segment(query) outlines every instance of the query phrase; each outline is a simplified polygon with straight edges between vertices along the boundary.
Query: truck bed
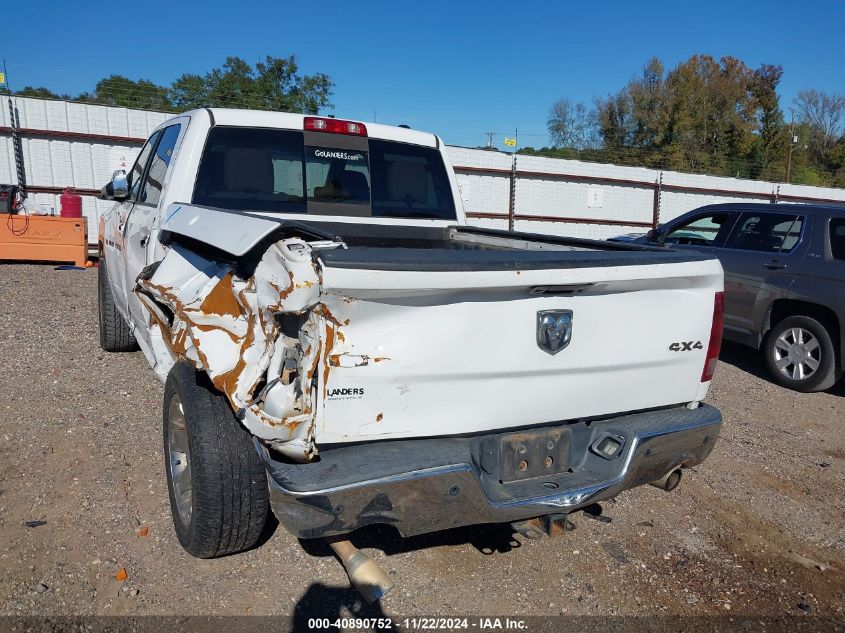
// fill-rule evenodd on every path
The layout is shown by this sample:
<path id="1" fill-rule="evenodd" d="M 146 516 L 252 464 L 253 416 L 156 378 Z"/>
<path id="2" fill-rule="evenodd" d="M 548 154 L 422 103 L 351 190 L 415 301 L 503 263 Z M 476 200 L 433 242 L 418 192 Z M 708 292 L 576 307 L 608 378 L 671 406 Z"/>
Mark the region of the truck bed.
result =
<path id="1" fill-rule="evenodd" d="M 466 226 L 422 226 L 300 220 L 268 213 L 246 213 L 186 205 L 174 205 L 180 213 L 169 217 L 162 242 L 193 242 L 218 249 L 220 255 L 248 259 L 251 250 L 276 239 L 297 235 L 310 240 L 334 240 L 344 244 L 346 248 L 323 252 L 322 257 L 328 266 L 343 268 L 363 268 L 375 270 L 509 270 L 548 268 L 571 268 L 657 264 L 699 261 L 713 258 L 699 253 L 672 250 L 654 246 L 573 238 Z M 250 230 L 241 236 L 231 230 L 237 224 L 242 232 L 244 218 L 250 218 Z M 200 209 L 205 222 L 192 224 L 191 209 Z"/>
<path id="2" fill-rule="evenodd" d="M 705 396 L 709 382 L 701 382 L 714 310 L 714 295 L 722 290 L 722 270 L 717 260 L 703 255 L 643 246 L 456 226 L 409 226 L 310 221 L 182 205 L 172 210 L 162 229 L 161 242 L 172 247 L 159 266 L 139 282 L 139 291 L 151 309 L 160 308 L 155 327 L 170 349 L 152 354 L 160 377 L 169 370 L 168 355 L 184 354 L 206 370 L 254 434 L 289 455 L 311 458 L 316 446 L 388 439 L 465 435 L 696 403 Z M 550 313 L 568 319 L 566 345 L 550 350 L 540 320 Z"/>

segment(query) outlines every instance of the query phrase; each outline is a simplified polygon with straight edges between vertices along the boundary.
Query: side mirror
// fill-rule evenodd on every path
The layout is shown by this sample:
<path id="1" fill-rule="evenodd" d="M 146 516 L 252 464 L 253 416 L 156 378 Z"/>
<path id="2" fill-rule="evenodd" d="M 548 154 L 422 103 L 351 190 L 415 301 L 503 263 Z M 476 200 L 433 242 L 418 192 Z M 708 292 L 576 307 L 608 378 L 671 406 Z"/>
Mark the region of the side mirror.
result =
<path id="1" fill-rule="evenodd" d="M 126 176 L 126 172 L 122 170 L 115 170 L 112 175 L 112 180 L 101 189 L 100 199 L 111 200 L 123 200 L 127 198 L 129 193 L 128 188 L 128 182 Z"/>
<path id="2" fill-rule="evenodd" d="M 660 239 L 660 231 L 654 228 L 649 230 L 646 234 L 646 240 L 649 242 L 658 243 Z"/>

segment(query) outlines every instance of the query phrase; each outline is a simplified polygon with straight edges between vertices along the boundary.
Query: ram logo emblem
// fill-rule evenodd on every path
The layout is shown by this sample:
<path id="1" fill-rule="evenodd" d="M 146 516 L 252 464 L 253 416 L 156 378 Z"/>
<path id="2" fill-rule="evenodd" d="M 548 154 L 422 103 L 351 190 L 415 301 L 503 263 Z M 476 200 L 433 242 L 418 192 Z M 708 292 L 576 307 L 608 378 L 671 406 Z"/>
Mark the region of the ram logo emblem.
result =
<path id="1" fill-rule="evenodd" d="M 541 349 L 549 354 L 554 355 L 568 346 L 572 338 L 573 312 L 569 310 L 544 310 L 537 312 L 537 344 Z"/>

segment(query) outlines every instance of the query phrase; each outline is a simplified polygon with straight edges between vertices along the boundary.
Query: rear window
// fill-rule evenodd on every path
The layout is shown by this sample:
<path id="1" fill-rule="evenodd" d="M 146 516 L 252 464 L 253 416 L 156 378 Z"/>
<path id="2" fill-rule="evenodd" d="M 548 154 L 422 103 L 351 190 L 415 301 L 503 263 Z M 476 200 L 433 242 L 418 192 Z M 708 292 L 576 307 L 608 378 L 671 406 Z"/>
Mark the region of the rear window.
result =
<path id="1" fill-rule="evenodd" d="M 845 260 L 845 219 L 841 218 L 835 218 L 830 220 L 830 238 L 831 250 L 833 258 L 839 260 Z"/>
<path id="2" fill-rule="evenodd" d="M 193 203 L 230 209 L 347 216 L 365 216 L 456 220 L 456 214 L 449 181 L 440 153 L 433 148 L 368 138 L 359 149 L 331 147 L 332 135 L 323 135 L 320 147 L 306 145 L 303 132 L 253 128 L 215 127 L 209 133 L 194 189 Z"/>

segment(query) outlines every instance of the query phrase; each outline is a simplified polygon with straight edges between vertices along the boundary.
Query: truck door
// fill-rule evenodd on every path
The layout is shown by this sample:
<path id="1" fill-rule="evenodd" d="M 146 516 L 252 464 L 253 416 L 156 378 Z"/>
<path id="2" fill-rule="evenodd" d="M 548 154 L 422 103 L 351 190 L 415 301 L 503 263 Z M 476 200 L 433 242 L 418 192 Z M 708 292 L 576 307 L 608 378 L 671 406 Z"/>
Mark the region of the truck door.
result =
<path id="1" fill-rule="evenodd" d="M 142 149 L 127 176 L 127 183 L 129 194 L 126 199 L 116 204 L 107 215 L 104 230 L 106 256 L 108 263 L 107 269 L 110 282 L 115 290 L 113 294 L 116 305 L 119 311 L 128 319 L 129 313 L 127 302 L 126 273 L 126 255 L 125 232 L 127 220 L 135 204 L 152 151 L 160 136 L 158 131 L 151 136 Z"/>
<path id="2" fill-rule="evenodd" d="M 161 130 L 153 151 L 136 197 L 126 219 L 123 231 L 124 247 L 124 268 L 125 284 L 130 322 L 137 325 L 146 321 L 148 314 L 133 291 L 137 277 L 148 262 L 147 252 L 153 247 L 149 242 L 152 227 L 156 217 L 168 169 L 183 126 L 177 123 Z M 147 328 L 140 327 L 136 331 L 136 335 L 141 335 Z"/>
<path id="3" fill-rule="evenodd" d="M 786 296 L 796 277 L 805 253 L 811 229 L 808 217 L 793 213 L 776 213 L 757 210 L 749 210 L 742 213 L 723 248 L 717 250 L 725 272 L 725 335 L 731 339 L 756 347 L 766 312 L 773 301 Z"/>

